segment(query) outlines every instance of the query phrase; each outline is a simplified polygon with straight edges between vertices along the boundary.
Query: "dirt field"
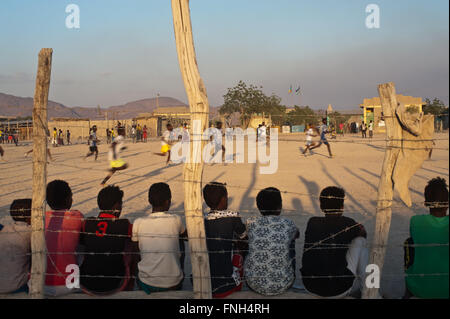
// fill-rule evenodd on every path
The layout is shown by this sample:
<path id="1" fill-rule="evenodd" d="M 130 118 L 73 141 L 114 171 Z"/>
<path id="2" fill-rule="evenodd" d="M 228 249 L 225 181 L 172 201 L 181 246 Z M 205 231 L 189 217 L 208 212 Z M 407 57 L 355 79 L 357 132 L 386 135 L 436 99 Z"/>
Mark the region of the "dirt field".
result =
<path id="1" fill-rule="evenodd" d="M 347 191 L 346 204 L 346 215 L 364 223 L 369 234 L 369 243 L 372 239 L 378 182 L 384 154 L 384 135 L 375 136 L 373 142 L 361 139 L 359 135 L 340 137 L 331 144 L 332 150 L 336 157 L 332 159 L 328 158 L 325 146 L 315 150 L 315 155 L 306 157 L 301 155 L 299 148 L 304 146 L 304 135 L 280 135 L 278 172 L 273 175 L 260 175 L 258 164 L 217 164 L 205 166 L 204 182 L 217 181 L 228 183 L 230 209 L 237 210 L 246 218 L 257 214 L 255 198 L 259 190 L 272 185 L 287 193 L 283 194 L 284 215 L 293 219 L 299 228 L 301 235 L 297 243 L 297 277 L 299 279 L 298 269 L 301 264 L 301 257 L 306 223 L 310 216 L 321 214 L 317 197 L 323 187 L 334 185 L 342 187 Z M 149 209 L 147 194 L 149 186 L 156 182 L 167 182 L 172 190 L 172 211 L 182 214 L 183 204 L 182 165 L 165 166 L 165 159 L 151 153 L 160 150 L 160 142 L 155 139 L 145 144 L 128 142 L 123 158 L 131 165 L 126 171 L 115 174 L 109 182 L 119 185 L 125 192 L 123 215 L 132 220 L 144 215 Z M 398 199 L 394 202 L 393 215 L 386 261 L 382 279 L 382 293 L 386 298 L 400 298 L 404 292 L 402 259 L 403 255 L 402 244 L 408 235 L 409 220 L 412 215 L 428 213 L 423 204 L 423 191 L 427 181 L 435 176 L 441 176 L 448 180 L 449 174 L 448 133 L 435 135 L 438 140 L 431 160 L 425 162 L 423 166 L 411 180 L 410 187 L 414 204 L 412 208 L 405 207 Z M 69 183 L 73 192 L 73 209 L 78 209 L 86 216 L 93 216 L 98 213 L 96 199 L 101 180 L 106 176 L 107 162 L 107 145 L 99 145 L 100 154 L 97 163 L 92 157 L 83 162 L 82 158 L 88 150 L 88 145 L 76 145 L 50 148 L 54 159 L 48 166 L 48 181 L 63 179 Z M 31 197 L 32 164 L 31 157 L 25 158 L 24 153 L 32 148 L 27 142 L 20 146 L 2 145 L 5 151 L 4 162 L 0 161 L 0 223 L 9 223 L 8 208 L 13 199 Z M 190 265 L 188 257 L 186 263 L 187 273 L 190 274 Z M 185 287 L 189 288 L 190 284 L 186 279 Z"/>

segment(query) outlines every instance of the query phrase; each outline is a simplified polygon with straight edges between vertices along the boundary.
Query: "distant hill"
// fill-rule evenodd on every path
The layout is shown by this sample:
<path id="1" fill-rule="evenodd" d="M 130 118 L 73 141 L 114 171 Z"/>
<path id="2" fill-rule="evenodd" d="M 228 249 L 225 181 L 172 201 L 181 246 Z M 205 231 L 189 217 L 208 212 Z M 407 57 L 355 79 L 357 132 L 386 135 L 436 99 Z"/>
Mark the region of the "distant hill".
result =
<path id="1" fill-rule="evenodd" d="M 131 102 L 122 105 L 112 106 L 105 108 L 101 108 L 100 111 L 96 108 L 82 107 L 68 107 L 60 103 L 49 101 L 48 106 L 48 118 L 57 117 L 80 118 L 100 119 L 105 117 L 105 113 L 108 112 L 108 117 L 118 119 L 129 119 L 135 117 L 141 113 L 151 113 L 157 108 L 157 102 L 156 98 L 150 98 Z M 32 116 L 33 98 L 29 97 L 19 97 L 7 94 L 0 93 L 0 116 L 17 116 L 23 117 Z M 176 99 L 169 97 L 159 97 L 158 101 L 159 107 L 186 106 L 186 104 Z"/>
<path id="2" fill-rule="evenodd" d="M 0 93 L 0 115 L 7 116 L 26 117 L 32 115 L 33 102 L 33 98 L 29 97 L 19 97 L 2 93 Z M 67 107 L 62 104 L 56 102 L 50 101 L 48 103 L 48 113 L 49 117 L 62 117 L 79 118 L 80 116 L 77 112 L 72 109 Z"/>

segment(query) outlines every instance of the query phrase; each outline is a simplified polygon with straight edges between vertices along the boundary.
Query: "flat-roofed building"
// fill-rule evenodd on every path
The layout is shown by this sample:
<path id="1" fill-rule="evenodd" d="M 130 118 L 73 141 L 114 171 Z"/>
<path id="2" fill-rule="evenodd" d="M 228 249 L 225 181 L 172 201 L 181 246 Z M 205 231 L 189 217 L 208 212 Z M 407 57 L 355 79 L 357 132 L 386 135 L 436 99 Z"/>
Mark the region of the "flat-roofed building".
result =
<path id="1" fill-rule="evenodd" d="M 373 98 L 366 98 L 360 106 L 361 109 L 363 109 L 363 119 L 365 123 L 370 123 L 372 120 L 374 124 L 374 131 L 379 132 L 385 132 L 385 124 L 382 118 L 382 113 L 381 102 L 379 97 L 375 97 Z M 420 113 L 422 111 L 422 107 L 425 103 L 423 101 L 421 97 L 405 96 L 401 94 L 397 94 L 397 102 L 404 104 L 407 108 L 416 107 Z"/>

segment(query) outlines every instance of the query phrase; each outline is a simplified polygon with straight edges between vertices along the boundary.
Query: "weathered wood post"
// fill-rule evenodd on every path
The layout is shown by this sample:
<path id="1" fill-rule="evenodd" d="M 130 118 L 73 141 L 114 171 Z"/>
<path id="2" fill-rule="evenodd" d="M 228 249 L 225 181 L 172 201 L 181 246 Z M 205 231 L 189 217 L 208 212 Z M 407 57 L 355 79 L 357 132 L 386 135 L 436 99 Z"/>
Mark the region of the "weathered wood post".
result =
<path id="1" fill-rule="evenodd" d="M 44 203 L 46 194 L 47 160 L 47 108 L 51 71 L 52 55 L 53 49 L 42 49 L 39 54 L 38 66 L 32 118 L 33 118 L 33 153 L 32 218 L 31 248 L 32 256 L 31 279 L 31 297 L 36 299 L 44 297 L 44 285 L 46 269 L 46 246 L 44 230 L 44 213 L 45 208 Z"/>
<path id="2" fill-rule="evenodd" d="M 194 296 L 198 299 L 207 299 L 212 298 L 209 262 L 202 209 L 202 192 L 201 185 L 203 169 L 202 152 L 203 147 L 202 134 L 207 129 L 209 113 L 209 105 L 206 90 L 199 73 L 194 46 L 189 6 L 189 0 L 172 0 L 172 7 L 176 44 L 181 72 L 189 102 L 191 115 L 191 131 L 192 137 L 190 145 L 190 154 L 184 166 L 184 188 L 186 225 L 189 237 L 190 254 L 193 276 Z"/>
<path id="3" fill-rule="evenodd" d="M 370 256 L 369 264 L 374 264 L 378 266 L 381 274 L 383 268 L 391 221 L 391 209 L 394 189 L 392 177 L 394 166 L 401 149 L 402 129 L 396 117 L 397 97 L 394 82 L 378 85 L 378 90 L 381 101 L 382 110 L 385 117 L 386 129 L 386 150 L 384 159 L 378 188 L 377 209 L 375 230 L 372 250 Z M 364 284 L 363 298 L 368 299 L 373 299 L 378 297 L 379 288 L 368 288 Z"/>

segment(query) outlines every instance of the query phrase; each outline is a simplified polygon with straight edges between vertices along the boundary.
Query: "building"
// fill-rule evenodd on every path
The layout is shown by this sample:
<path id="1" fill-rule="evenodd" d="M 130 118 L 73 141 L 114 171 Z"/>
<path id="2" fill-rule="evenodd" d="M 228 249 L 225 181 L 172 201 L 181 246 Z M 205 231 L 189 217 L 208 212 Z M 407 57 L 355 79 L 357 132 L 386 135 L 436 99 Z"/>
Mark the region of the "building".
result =
<path id="1" fill-rule="evenodd" d="M 385 132 L 385 124 L 382 118 L 382 111 L 380 99 L 378 96 L 373 98 L 366 98 L 360 106 L 361 109 L 363 109 L 363 121 L 366 123 L 370 123 L 371 120 L 374 124 L 374 132 Z M 425 104 L 420 97 L 405 96 L 397 93 L 397 102 L 404 104 L 408 108 L 413 107 L 417 107 L 418 111 L 422 113 L 422 106 Z"/>

